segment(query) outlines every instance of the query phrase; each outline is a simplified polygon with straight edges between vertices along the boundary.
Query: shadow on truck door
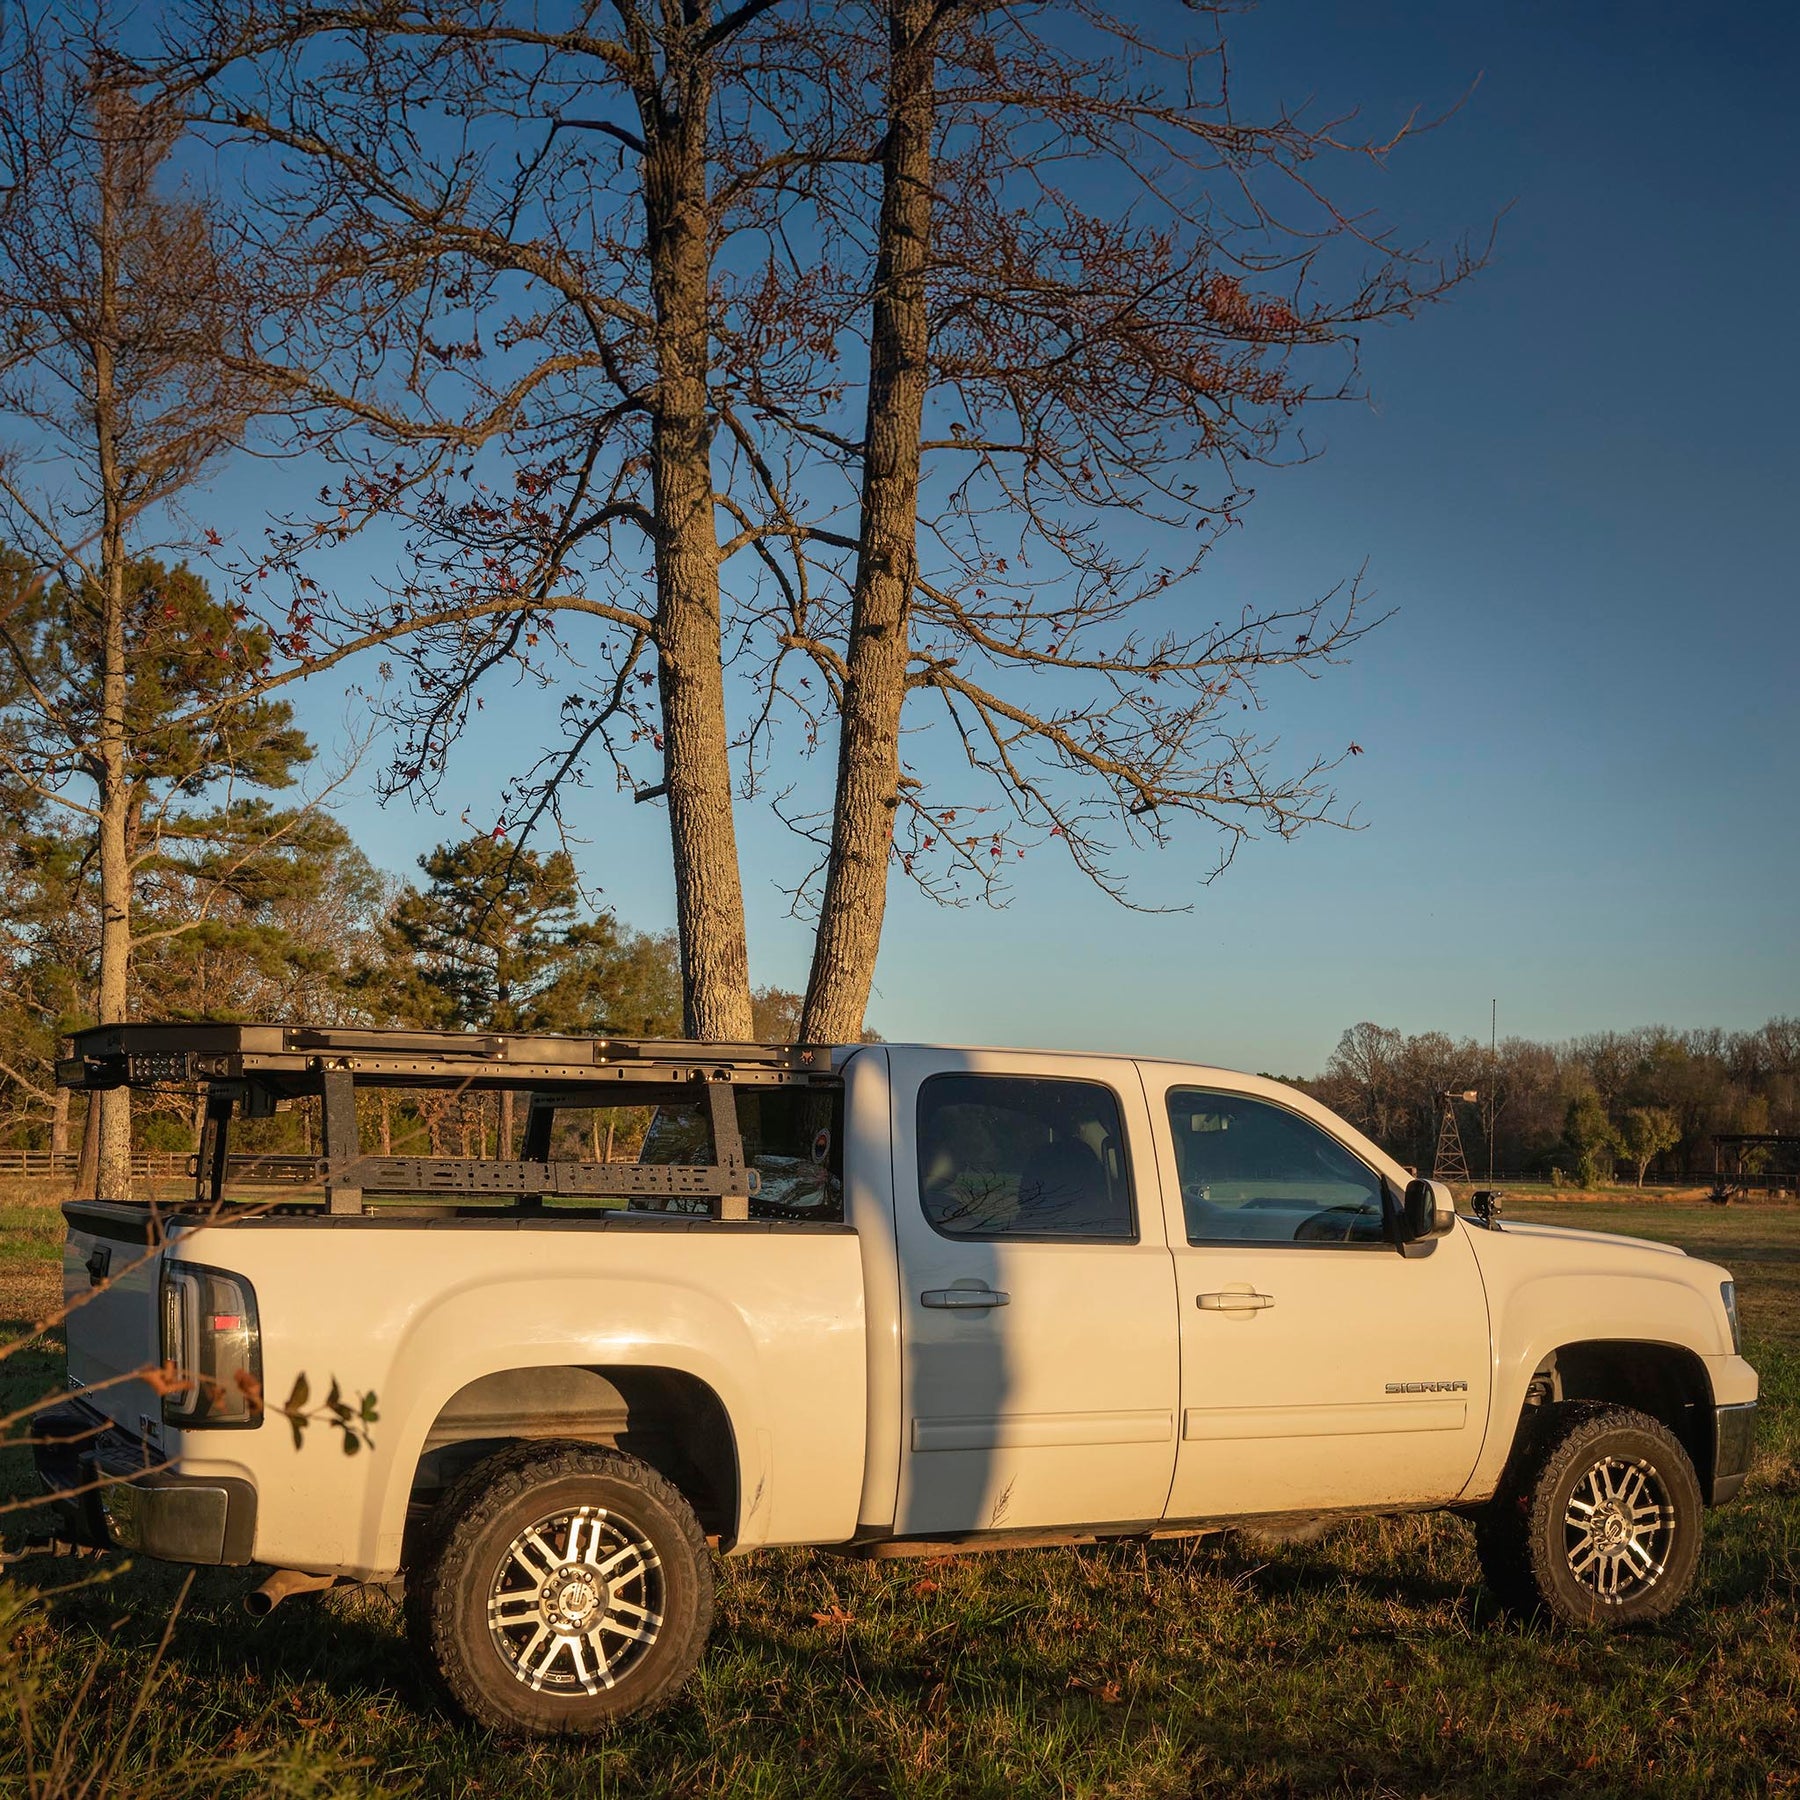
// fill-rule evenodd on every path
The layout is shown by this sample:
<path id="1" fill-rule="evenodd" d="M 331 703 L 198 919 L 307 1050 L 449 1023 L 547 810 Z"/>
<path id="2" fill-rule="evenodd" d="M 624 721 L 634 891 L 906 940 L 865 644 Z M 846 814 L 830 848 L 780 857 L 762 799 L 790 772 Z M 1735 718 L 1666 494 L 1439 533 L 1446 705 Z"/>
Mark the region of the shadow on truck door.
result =
<path id="1" fill-rule="evenodd" d="M 1141 1087 L 1130 1064 L 1013 1053 L 893 1049 L 890 1067 L 901 1348 L 900 1468 L 894 1531 L 909 1536 L 1159 1520 L 1173 1472 L 1179 1365 L 1173 1274 L 1157 1196 Z"/>

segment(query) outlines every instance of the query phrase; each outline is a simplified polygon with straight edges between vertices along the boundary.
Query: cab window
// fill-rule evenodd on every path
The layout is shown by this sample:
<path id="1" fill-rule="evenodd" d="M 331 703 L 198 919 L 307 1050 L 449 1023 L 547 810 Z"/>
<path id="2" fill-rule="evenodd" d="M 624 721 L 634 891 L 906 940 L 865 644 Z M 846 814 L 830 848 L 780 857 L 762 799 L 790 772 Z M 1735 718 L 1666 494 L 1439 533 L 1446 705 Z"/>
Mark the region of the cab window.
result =
<path id="1" fill-rule="evenodd" d="M 1168 1091 L 1167 1106 L 1190 1244 L 1380 1244 L 1385 1242 L 1383 1189 L 1379 1176 L 1315 1123 L 1279 1105 L 1239 1094 L 1184 1087 Z"/>
<path id="2" fill-rule="evenodd" d="M 1117 1098 L 1108 1087 L 1084 1081 L 947 1073 L 930 1078 L 921 1085 L 918 1107 L 919 1188 L 924 1214 L 936 1231 L 952 1237 L 1136 1241 L 1135 1221 L 1124 1133 Z"/>

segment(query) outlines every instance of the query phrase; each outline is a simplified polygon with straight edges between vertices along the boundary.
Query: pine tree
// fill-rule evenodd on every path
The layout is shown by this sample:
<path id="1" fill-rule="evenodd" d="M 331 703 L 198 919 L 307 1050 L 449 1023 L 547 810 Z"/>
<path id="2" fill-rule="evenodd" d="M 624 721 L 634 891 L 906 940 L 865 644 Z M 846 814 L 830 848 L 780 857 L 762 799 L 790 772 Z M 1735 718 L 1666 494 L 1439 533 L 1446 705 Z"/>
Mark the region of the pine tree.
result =
<path id="1" fill-rule="evenodd" d="M 340 1005 L 346 961 L 379 903 L 378 881 L 338 823 L 312 804 L 280 804 L 315 754 L 286 702 L 232 699 L 242 670 L 267 658 L 267 638 L 186 566 L 136 559 L 124 571 L 124 757 L 118 788 L 125 892 L 103 894 L 95 753 L 103 699 L 93 651 L 97 601 L 89 588 L 39 582 L 21 558 L 0 559 L 5 618 L 0 673 L 0 807 L 5 833 L 7 991 L 0 1007 L 6 1087 L 0 1106 L 20 1122 L 50 1120 L 53 1137 L 63 1134 L 50 1071 L 60 1037 L 103 1018 L 102 946 L 110 907 L 121 911 L 128 935 L 125 1004 L 130 1016 L 318 1016 Z"/>
<path id="2" fill-rule="evenodd" d="M 452 1028 L 670 1036 L 680 1027 L 681 997 L 671 940 L 629 931 L 608 912 L 585 918 L 573 860 L 562 850 L 546 856 L 478 835 L 434 850 L 419 861 L 428 883 L 399 895 L 382 930 L 383 966 L 368 971 L 363 985 L 376 1009 L 404 1022 Z"/>

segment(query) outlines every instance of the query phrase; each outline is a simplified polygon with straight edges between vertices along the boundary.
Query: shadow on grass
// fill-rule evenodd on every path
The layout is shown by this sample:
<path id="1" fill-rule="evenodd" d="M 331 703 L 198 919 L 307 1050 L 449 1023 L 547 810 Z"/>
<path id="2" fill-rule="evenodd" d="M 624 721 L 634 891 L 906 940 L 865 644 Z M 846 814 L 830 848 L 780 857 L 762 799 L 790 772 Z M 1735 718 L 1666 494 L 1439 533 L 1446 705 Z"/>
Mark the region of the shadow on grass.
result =
<path id="1" fill-rule="evenodd" d="M 59 1334 L 46 1333 L 0 1361 L 0 1415 L 7 1415 L 40 1401 L 59 1398 L 65 1385 L 63 1345 Z M 16 1423 L 4 1434 L 13 1440 L 0 1448 L 0 1498 L 34 1498 L 40 1489 L 23 1423 Z M 0 1514 L 0 1537 L 7 1538 L 46 1526 L 49 1514 L 35 1511 Z M 28 1337 L 33 1321 L 0 1319 L 0 1344 L 13 1344 Z"/>
<path id="2" fill-rule="evenodd" d="M 206 1569 L 199 1571 L 163 1660 L 172 1680 L 199 1691 L 256 1703 L 312 1683 L 322 1687 L 334 1705 L 353 1699 L 375 1699 L 423 1714 L 436 1711 L 435 1699 L 400 1633 L 397 1609 L 384 1599 L 355 1596 L 355 1605 L 311 1595 L 290 1601 L 264 1620 L 251 1619 L 243 1610 L 243 1598 L 266 1572 L 259 1569 Z M 32 1559 L 16 1566 L 18 1584 L 45 1594 L 49 1619 L 61 1633 L 101 1633 L 123 1651 L 151 1651 L 162 1634 L 186 1570 L 149 1559 L 77 1566 L 89 1581 L 67 1593 L 50 1592 L 65 1585 L 64 1562 Z"/>
<path id="3" fill-rule="evenodd" d="M 0 1386 L 17 1393 L 15 1404 L 43 1395 L 59 1392 L 64 1384 L 64 1349 L 60 1330 L 44 1332 L 0 1363 Z M 10 1345 L 30 1337 L 36 1321 L 23 1319 L 0 1319 L 0 1344 Z"/>

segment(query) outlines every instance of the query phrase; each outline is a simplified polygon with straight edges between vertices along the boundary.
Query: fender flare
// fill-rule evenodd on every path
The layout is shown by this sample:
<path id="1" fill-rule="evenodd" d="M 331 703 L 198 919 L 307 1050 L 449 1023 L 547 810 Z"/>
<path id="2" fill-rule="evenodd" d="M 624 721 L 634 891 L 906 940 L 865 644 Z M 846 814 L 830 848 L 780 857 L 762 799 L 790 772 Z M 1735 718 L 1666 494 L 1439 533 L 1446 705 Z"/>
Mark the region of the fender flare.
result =
<path id="1" fill-rule="evenodd" d="M 477 1282 L 440 1297 L 410 1320 L 391 1362 L 396 1379 L 379 1403 L 403 1422 L 395 1433 L 379 1435 L 359 1533 L 384 1567 L 399 1568 L 408 1504 L 428 1435 L 447 1404 L 473 1381 L 501 1372 L 536 1368 L 617 1366 L 669 1370 L 691 1378 L 713 1393 L 726 1420 L 736 1459 L 736 1514 L 729 1537 L 739 1545 L 757 1542 L 758 1513 L 766 1515 L 768 1438 L 756 1401 L 757 1348 L 740 1314 L 700 1289 L 677 1282 L 575 1279 L 550 1274 L 500 1283 Z M 517 1320 L 520 1330 L 496 1330 L 496 1319 Z"/>

